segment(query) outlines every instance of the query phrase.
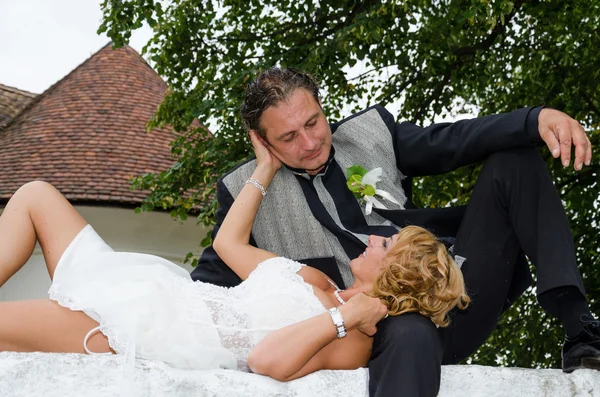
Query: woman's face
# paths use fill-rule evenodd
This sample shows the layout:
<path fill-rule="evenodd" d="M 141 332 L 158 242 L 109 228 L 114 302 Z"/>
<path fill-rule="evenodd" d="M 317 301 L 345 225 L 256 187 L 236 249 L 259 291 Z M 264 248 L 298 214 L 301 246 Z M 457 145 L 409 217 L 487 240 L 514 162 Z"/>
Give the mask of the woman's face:
<path fill-rule="evenodd" d="M 384 266 L 384 258 L 389 251 L 396 243 L 398 239 L 398 235 L 397 234 L 390 237 L 384 237 L 371 235 L 368 240 L 368 245 L 364 253 L 350 262 L 350 266 L 355 279 L 365 285 L 372 285 L 381 272 Z"/>

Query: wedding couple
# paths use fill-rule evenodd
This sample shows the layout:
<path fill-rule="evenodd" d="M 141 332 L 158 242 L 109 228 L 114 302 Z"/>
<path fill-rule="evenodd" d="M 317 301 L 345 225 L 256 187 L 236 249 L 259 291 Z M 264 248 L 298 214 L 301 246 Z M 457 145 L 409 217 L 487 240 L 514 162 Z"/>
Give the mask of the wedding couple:
<path fill-rule="evenodd" d="M 441 364 L 455 363 L 469 356 L 487 339 L 502 313 L 531 283 L 525 255 L 536 265 L 538 299 L 544 310 L 562 320 L 566 334 L 563 350 L 563 371 L 600 367 L 600 323 L 591 315 L 576 263 L 571 232 L 559 197 L 535 147 L 544 143 L 568 166 L 572 142 L 575 147 L 575 170 L 591 161 L 591 146 L 581 126 L 565 114 L 549 108 L 520 109 L 515 112 L 423 128 L 409 123 L 397 124 L 383 107 L 375 106 L 330 125 L 321 108 L 317 84 L 310 75 L 296 70 L 275 68 L 264 72 L 248 87 L 241 115 L 249 131 L 257 158 L 242 164 L 219 180 L 217 187 L 219 205 L 213 246 L 206 249 L 191 277 L 177 266 L 153 255 L 114 252 L 52 186 L 39 181 L 25 185 L 14 194 L 0 218 L 0 286 L 28 260 L 36 241 L 40 243 L 52 281 L 49 300 L 0 303 L 0 350 L 27 351 L 124 353 L 133 339 L 137 357 L 158 359 L 182 368 L 244 368 L 282 380 L 294 379 L 323 368 L 348 369 L 369 365 L 369 387 L 371 396 L 435 396 L 439 389 Z M 485 162 L 467 207 L 419 209 L 411 202 L 411 177 L 443 173 L 481 160 Z M 370 171 L 382 168 L 372 190 L 383 196 L 372 211 L 366 211 L 364 198 L 357 198 L 349 187 L 345 170 L 355 166 Z"/>

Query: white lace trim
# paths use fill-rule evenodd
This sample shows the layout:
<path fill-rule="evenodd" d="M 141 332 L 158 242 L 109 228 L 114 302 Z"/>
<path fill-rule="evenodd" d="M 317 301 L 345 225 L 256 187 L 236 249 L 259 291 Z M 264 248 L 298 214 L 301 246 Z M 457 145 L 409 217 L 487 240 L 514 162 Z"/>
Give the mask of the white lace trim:
<path fill-rule="evenodd" d="M 260 263 L 244 282 L 232 289 L 192 281 L 175 274 L 165 266 L 157 265 L 149 256 L 127 257 L 127 261 L 114 264 L 108 262 L 122 258 L 116 253 L 103 258 L 101 265 L 107 267 L 93 276 L 93 280 L 72 280 L 64 284 L 57 278 L 49 291 L 49 297 L 70 310 L 81 310 L 100 323 L 100 330 L 108 339 L 110 347 L 119 354 L 131 355 L 132 350 L 137 357 L 162 360 L 176 367 L 189 368 L 236 368 L 247 371 L 247 357 L 256 344 L 270 332 L 315 316 L 326 310 L 315 294 L 313 288 L 297 273 L 304 265 L 281 257 L 273 258 Z M 143 274 L 129 261 L 143 260 Z"/>

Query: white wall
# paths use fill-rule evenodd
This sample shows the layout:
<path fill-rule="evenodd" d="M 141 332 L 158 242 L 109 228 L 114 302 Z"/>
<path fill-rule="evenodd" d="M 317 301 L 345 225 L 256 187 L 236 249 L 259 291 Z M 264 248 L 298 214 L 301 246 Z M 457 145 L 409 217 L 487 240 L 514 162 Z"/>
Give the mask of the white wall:
<path fill-rule="evenodd" d="M 204 227 L 196 225 L 195 219 L 189 219 L 185 222 L 174 221 L 167 213 L 156 212 L 136 214 L 130 209 L 124 209 L 105 207 L 81 206 L 74 206 L 80 213 L 94 228 L 103 239 L 117 251 L 126 251 L 152 254 L 160 256 L 180 265 L 190 271 L 191 267 L 182 264 L 187 253 L 192 252 L 198 254 L 202 251 L 199 244 L 207 231 Z M 31 258 L 24 267 L 0 288 L 0 301 L 47 298 L 47 292 L 51 282 L 39 246 L 37 246 Z"/>

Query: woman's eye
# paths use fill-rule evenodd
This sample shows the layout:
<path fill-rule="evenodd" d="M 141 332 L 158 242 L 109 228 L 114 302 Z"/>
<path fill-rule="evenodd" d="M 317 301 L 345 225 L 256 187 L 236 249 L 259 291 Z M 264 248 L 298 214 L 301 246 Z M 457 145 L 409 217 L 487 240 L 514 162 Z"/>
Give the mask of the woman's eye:
<path fill-rule="evenodd" d="M 386 248 L 387 248 L 387 239 L 384 239 L 383 242 L 383 247 Z"/>

